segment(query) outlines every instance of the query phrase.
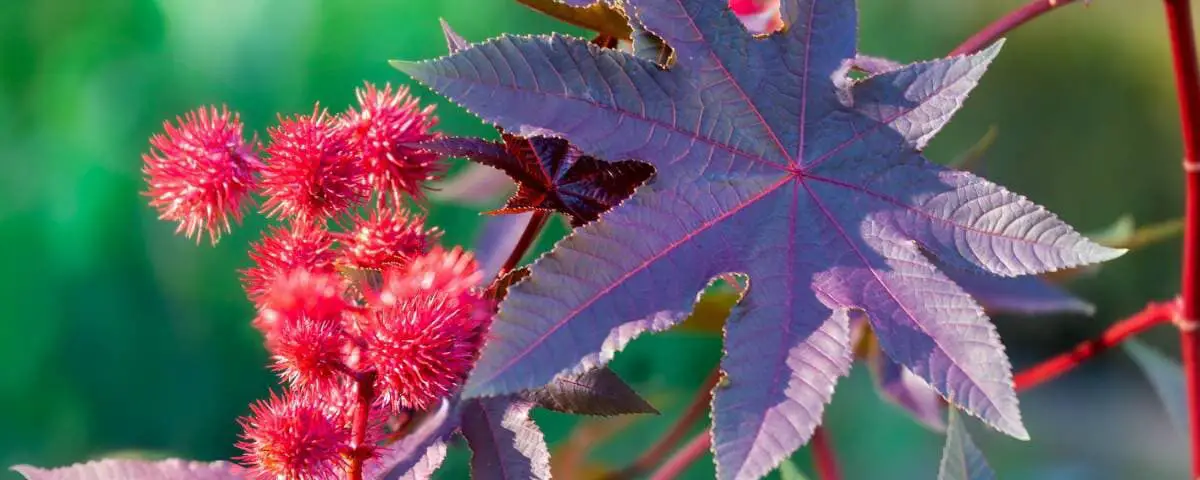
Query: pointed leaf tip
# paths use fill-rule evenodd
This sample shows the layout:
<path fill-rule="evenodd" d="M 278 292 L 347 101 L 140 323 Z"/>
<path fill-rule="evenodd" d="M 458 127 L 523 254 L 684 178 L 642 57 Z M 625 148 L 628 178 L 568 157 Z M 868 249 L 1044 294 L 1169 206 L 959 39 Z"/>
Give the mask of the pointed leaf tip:
<path fill-rule="evenodd" d="M 469 42 L 456 32 L 452 28 L 444 18 L 439 19 L 448 48 L 450 55 L 470 46 Z"/>
<path fill-rule="evenodd" d="M 418 62 L 403 60 L 389 60 L 389 65 L 398 70 L 411 76 L 416 77 L 416 72 L 420 70 L 422 62 Z"/>

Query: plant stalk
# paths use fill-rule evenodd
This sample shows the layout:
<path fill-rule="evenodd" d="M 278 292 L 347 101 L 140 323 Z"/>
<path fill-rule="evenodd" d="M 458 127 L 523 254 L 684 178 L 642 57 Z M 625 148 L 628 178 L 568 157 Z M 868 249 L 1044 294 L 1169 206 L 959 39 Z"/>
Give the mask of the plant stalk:
<path fill-rule="evenodd" d="M 694 462 L 708 452 L 711 446 L 711 435 L 708 429 L 693 437 L 684 447 L 669 458 L 664 465 L 652 474 L 651 480 L 672 480 L 683 474 L 690 466 Z"/>
<path fill-rule="evenodd" d="M 963 55 L 977 52 L 987 47 L 1004 36 L 1004 35 L 1026 23 L 1053 10 L 1076 2 L 1076 0 L 1034 0 L 1014 10 L 985 27 L 950 52 L 949 56 Z"/>
<path fill-rule="evenodd" d="M 676 446 L 683 439 L 694 424 L 703 417 L 710 407 L 712 398 L 712 392 L 720 379 L 720 369 L 718 364 L 712 371 L 706 379 L 685 411 L 676 421 L 665 435 L 631 465 L 617 472 L 607 476 L 607 480 L 629 479 L 650 471 L 661 462 Z"/>
<path fill-rule="evenodd" d="M 375 395 L 374 384 L 376 376 L 376 372 L 365 372 L 356 376 L 357 392 L 357 401 L 353 415 L 350 463 L 347 472 L 347 478 L 351 480 L 363 480 L 363 466 L 370 453 L 364 444 L 366 440 L 370 414 Z"/>
<path fill-rule="evenodd" d="M 822 425 L 816 428 L 810 442 L 812 455 L 818 480 L 841 480 L 842 477 L 840 468 L 829 437 L 828 432 Z"/>
<path fill-rule="evenodd" d="M 1200 157 L 1200 131 L 1200 80 L 1190 0 L 1164 0 L 1180 111 L 1184 154 L 1183 165 L 1186 192 L 1183 260 L 1181 284 L 1181 306 L 1175 321 L 1180 330 L 1182 359 L 1189 409 L 1189 435 L 1193 478 L 1200 478 L 1200 362 L 1200 334 L 1196 331 L 1200 319 Z"/>
<path fill-rule="evenodd" d="M 529 222 L 509 256 L 497 273 L 497 278 L 503 277 L 504 274 L 516 268 L 520 261 L 529 250 L 547 222 L 551 212 L 546 210 L 536 210 L 533 213 Z"/>
<path fill-rule="evenodd" d="M 1032 388 L 1072 370 L 1090 359 L 1130 338 L 1155 326 L 1171 322 L 1176 312 L 1176 302 L 1156 302 L 1150 304 L 1137 314 L 1113 324 L 1097 338 L 1086 340 L 1070 350 L 1017 373 L 1014 377 L 1015 390 L 1022 391 Z"/>

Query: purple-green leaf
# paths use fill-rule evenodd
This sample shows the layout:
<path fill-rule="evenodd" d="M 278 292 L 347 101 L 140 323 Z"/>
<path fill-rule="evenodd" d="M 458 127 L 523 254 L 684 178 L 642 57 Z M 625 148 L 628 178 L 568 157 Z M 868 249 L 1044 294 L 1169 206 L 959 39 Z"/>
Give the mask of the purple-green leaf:
<path fill-rule="evenodd" d="M 465 400 L 462 406 L 462 431 L 472 451 L 471 478 L 478 480 L 521 480 L 534 479 L 545 480 L 550 479 L 549 452 L 541 431 L 529 416 L 533 403 L 504 397 Z"/>
<path fill-rule="evenodd" d="M 939 471 L 938 480 L 995 480 L 995 474 L 988 465 L 983 455 L 974 444 L 960 416 L 951 408 L 949 415 L 946 441 Z"/>
<path fill-rule="evenodd" d="M 1171 422 L 1180 435 L 1186 438 L 1188 429 L 1189 409 L 1183 370 L 1179 363 L 1137 340 L 1126 340 L 1122 345 L 1125 350 L 1146 375 L 1147 379 L 1163 404 Z"/>
<path fill-rule="evenodd" d="M 12 470 L 18 473 L 28 480 L 136 480 L 140 479 L 171 480 L 243 480 L 243 468 L 226 462 L 198 462 L 173 459 L 152 462 L 148 461 L 127 459 L 105 459 L 58 468 L 45 469 L 24 465 L 13 466 Z"/>
<path fill-rule="evenodd" d="M 1000 47 L 974 55 L 909 65 L 855 83 L 845 75 L 856 55 L 857 15 L 854 0 L 784 0 L 780 14 L 787 28 L 760 38 L 749 33 L 721 0 L 626 0 L 625 11 L 675 51 L 675 63 L 666 69 L 632 55 L 563 36 L 501 37 L 426 63 L 395 62 L 395 66 L 505 131 L 563 137 L 587 153 L 606 160 L 640 159 L 656 167 L 656 179 L 595 222 L 577 230 L 533 266 L 531 278 L 512 288 L 492 328 L 493 334 L 464 390 L 467 396 L 501 395 L 543 385 L 560 375 L 583 372 L 603 364 L 637 335 L 677 325 L 712 278 L 726 272 L 746 273 L 751 287 L 726 327 L 724 368 L 730 383 L 714 399 L 714 443 L 719 478 L 758 478 L 808 440 L 850 359 L 847 311 L 865 312 L 885 354 L 930 384 L 949 401 L 1014 437 L 1026 439 L 1007 359 L 994 328 L 977 303 L 921 252 L 930 252 L 941 264 L 1007 276 L 1035 274 L 1111 259 L 1123 252 L 1094 244 L 1041 207 L 978 176 L 933 164 L 918 152 L 961 105 Z"/>
<path fill-rule="evenodd" d="M 942 271 L 985 308 L 992 312 L 1028 315 L 1040 315 L 1058 313 L 1073 313 L 1091 316 L 1095 310 L 1094 305 L 1082 299 L 1038 276 L 1026 276 L 1011 278 L 1003 277 L 985 272 L 943 266 Z"/>

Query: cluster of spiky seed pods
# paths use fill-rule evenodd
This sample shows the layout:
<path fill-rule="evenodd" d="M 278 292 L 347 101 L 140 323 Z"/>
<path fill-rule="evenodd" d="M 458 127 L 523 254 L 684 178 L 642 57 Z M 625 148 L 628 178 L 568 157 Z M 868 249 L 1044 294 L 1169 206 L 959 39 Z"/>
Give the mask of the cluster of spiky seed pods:
<path fill-rule="evenodd" d="M 201 108 L 164 125 L 166 131 L 151 138 L 151 152 L 143 156 L 150 200 L 162 219 L 178 222 L 178 231 L 198 240 L 206 233 L 214 244 L 255 202 L 253 194 L 262 194 L 261 213 L 281 222 L 250 249 L 253 266 L 243 271 L 243 285 L 257 312 L 252 324 L 263 333 L 272 365 L 287 388 L 252 406 L 252 414 L 242 420 L 244 460 L 254 477 L 300 479 L 340 478 L 375 457 L 394 420 L 428 409 L 455 391 L 473 366 L 494 308 L 478 289 L 483 278 L 471 253 L 437 246 L 439 231 L 425 227 L 423 218 L 405 205 L 423 199 L 422 188 L 443 171 L 440 156 L 413 148 L 413 144 L 436 138 L 432 107 L 424 107 L 404 88 L 366 86 L 358 91 L 358 106 L 336 116 L 316 106 L 311 114 L 284 118 L 269 130 L 265 149 L 255 137 L 247 141 L 238 115 L 223 108 Z"/>

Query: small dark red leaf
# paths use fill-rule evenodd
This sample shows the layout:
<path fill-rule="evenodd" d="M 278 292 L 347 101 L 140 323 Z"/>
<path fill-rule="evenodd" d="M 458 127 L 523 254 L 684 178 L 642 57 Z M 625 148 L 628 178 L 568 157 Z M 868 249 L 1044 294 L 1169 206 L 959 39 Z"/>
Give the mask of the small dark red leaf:
<path fill-rule="evenodd" d="M 479 139 L 461 138 L 445 138 L 421 144 L 422 148 L 442 155 L 464 157 L 481 164 L 497 168 L 505 173 L 517 183 L 518 189 L 502 208 L 489 214 L 516 213 L 537 210 L 553 210 L 568 216 L 573 226 L 579 226 L 597 219 L 600 214 L 610 209 L 631 195 L 634 190 L 653 175 L 655 169 L 648 164 L 630 160 L 614 162 L 607 162 L 585 154 L 563 139 L 544 137 L 523 137 L 503 133 L 503 142 L 492 142 Z"/>
<path fill-rule="evenodd" d="M 613 371 L 607 367 L 600 367 L 579 375 L 560 377 L 545 386 L 520 393 L 521 397 L 546 409 L 566 413 L 584 415 L 609 416 L 627 414 L 660 413 L 654 407 L 641 397 Z"/>

